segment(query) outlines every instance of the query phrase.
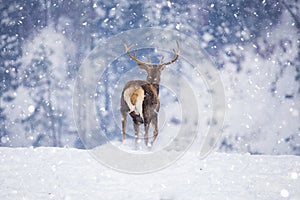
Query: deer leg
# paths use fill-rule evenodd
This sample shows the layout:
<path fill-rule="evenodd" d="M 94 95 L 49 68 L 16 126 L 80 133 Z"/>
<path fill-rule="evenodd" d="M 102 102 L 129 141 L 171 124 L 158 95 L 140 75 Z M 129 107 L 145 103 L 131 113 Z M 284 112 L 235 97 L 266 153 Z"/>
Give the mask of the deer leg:
<path fill-rule="evenodd" d="M 136 143 L 138 143 L 139 137 L 139 123 L 134 123 L 135 139 Z"/>
<path fill-rule="evenodd" d="M 149 109 L 145 109 L 143 110 L 144 122 L 144 141 L 146 146 L 150 145 L 148 143 L 149 138 L 148 137 L 149 127 L 151 122 L 151 118 L 150 111 Z"/>
<path fill-rule="evenodd" d="M 149 145 L 148 142 L 148 138 L 149 140 L 148 136 L 149 128 L 150 123 L 145 123 L 145 127 L 144 125 L 145 131 L 144 137 L 145 145 L 148 146 Z"/>
<path fill-rule="evenodd" d="M 126 128 L 127 116 L 128 115 L 124 114 L 122 116 L 122 133 L 123 137 L 122 135 L 122 140 L 123 142 L 126 138 Z"/>
<path fill-rule="evenodd" d="M 155 117 L 151 120 L 151 123 L 153 127 L 154 131 L 153 132 L 153 138 L 151 144 L 152 145 L 156 139 L 158 135 L 158 121 L 157 116 Z"/>

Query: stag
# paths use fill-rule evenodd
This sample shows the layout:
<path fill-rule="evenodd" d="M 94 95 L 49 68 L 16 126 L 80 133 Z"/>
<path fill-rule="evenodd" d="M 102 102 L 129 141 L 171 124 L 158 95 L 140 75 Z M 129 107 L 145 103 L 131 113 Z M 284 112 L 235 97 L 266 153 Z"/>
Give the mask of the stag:
<path fill-rule="evenodd" d="M 123 142 L 126 137 L 126 127 L 127 117 L 128 113 L 132 118 L 136 141 L 137 143 L 139 139 L 139 126 L 144 123 L 144 141 L 147 146 L 151 147 L 158 135 L 158 113 L 160 108 L 159 93 L 159 88 L 161 72 L 163 71 L 166 66 L 174 62 L 178 59 L 180 52 L 180 47 L 178 41 L 176 41 L 178 50 L 177 51 L 173 50 L 174 51 L 174 55 L 170 62 L 163 62 L 164 57 L 161 58 L 159 64 L 154 64 L 149 61 L 145 62 L 140 60 L 136 57 L 136 51 L 133 55 L 129 52 L 133 46 L 127 47 L 125 40 L 124 43 L 125 51 L 130 58 L 136 62 L 139 68 L 147 72 L 147 80 L 132 80 L 126 83 L 123 89 L 121 99 L 121 105 L 120 109 L 122 117 L 122 126 Z M 148 133 L 150 125 L 151 124 L 153 128 L 153 136 L 152 141 L 148 143 Z"/>

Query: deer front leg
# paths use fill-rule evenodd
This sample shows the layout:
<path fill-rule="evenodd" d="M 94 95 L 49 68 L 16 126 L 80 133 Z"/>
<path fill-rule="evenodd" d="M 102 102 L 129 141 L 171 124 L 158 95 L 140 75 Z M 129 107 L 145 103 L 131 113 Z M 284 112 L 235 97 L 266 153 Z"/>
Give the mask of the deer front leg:
<path fill-rule="evenodd" d="M 125 115 L 123 115 L 122 120 L 122 133 L 123 137 L 122 135 L 122 140 L 123 142 L 126 138 L 126 128 L 127 116 Z"/>
<path fill-rule="evenodd" d="M 134 123 L 135 139 L 136 143 L 138 143 L 139 139 L 139 123 Z"/>

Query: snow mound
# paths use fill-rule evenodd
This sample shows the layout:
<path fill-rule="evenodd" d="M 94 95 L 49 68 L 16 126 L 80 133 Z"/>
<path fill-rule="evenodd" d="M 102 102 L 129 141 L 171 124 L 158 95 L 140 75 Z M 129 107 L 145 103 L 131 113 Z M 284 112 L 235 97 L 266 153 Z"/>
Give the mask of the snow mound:
<path fill-rule="evenodd" d="M 199 160 L 196 152 L 189 151 L 180 159 L 169 167 L 154 173 L 135 175 L 117 172 L 100 164 L 91 155 L 91 150 L 65 149 L 58 148 L 0 148 L 0 200 L 13 199 L 114 199 L 157 199 L 206 199 L 210 200 L 221 199 L 300 199 L 300 157 L 294 156 L 262 156 L 258 155 L 213 153 L 204 160 Z"/>

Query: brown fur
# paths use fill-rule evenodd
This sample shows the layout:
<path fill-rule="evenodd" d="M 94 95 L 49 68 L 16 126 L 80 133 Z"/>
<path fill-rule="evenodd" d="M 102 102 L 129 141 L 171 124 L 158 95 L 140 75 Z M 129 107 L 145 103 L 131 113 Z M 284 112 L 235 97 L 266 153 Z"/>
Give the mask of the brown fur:
<path fill-rule="evenodd" d="M 159 105 L 159 97 L 158 99 L 159 85 L 157 84 L 151 84 L 150 83 L 142 85 L 143 90 L 144 89 L 146 96 L 147 94 L 147 99 L 145 96 L 144 101 L 145 107 L 146 105 L 150 105 L 154 106 L 153 109 L 157 109 Z M 145 110 L 145 108 L 142 109 Z"/>

